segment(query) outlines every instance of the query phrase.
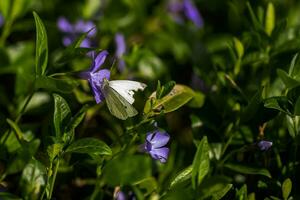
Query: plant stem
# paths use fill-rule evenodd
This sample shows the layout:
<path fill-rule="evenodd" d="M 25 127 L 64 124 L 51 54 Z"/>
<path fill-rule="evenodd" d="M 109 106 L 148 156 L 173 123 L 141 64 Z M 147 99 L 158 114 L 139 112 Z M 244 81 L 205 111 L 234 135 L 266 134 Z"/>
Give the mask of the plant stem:
<path fill-rule="evenodd" d="M 57 173 L 59 166 L 60 162 L 60 158 L 59 157 L 55 165 L 53 176 L 52 178 L 50 187 L 48 200 L 51 200 L 54 186 L 57 174 Z"/>

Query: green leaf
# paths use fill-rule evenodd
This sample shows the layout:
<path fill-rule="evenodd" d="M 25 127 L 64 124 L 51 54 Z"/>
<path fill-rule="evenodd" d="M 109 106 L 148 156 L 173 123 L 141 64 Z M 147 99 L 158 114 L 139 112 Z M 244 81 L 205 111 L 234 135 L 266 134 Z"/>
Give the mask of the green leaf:
<path fill-rule="evenodd" d="M 230 184 L 226 184 L 224 188 L 217 191 L 212 195 L 212 199 L 215 200 L 219 200 L 223 198 L 228 192 L 232 187 L 234 185 Z"/>
<path fill-rule="evenodd" d="M 62 97 L 57 94 L 53 94 L 54 100 L 54 112 L 53 119 L 55 131 L 56 137 L 59 138 L 61 137 L 63 128 L 63 124 L 64 125 L 68 123 L 71 117 L 71 111 L 66 101 Z"/>
<path fill-rule="evenodd" d="M 282 185 L 282 195 L 284 200 L 287 200 L 291 192 L 292 188 L 292 180 L 291 182 L 290 178 L 289 178 L 285 179 L 285 180 Z"/>
<path fill-rule="evenodd" d="M 157 87 L 156 94 L 156 98 L 159 99 L 160 99 L 170 93 L 176 84 L 176 82 L 175 81 L 171 81 L 167 83 L 161 87 L 160 86 L 160 82 L 157 83 L 159 83 Z"/>
<path fill-rule="evenodd" d="M 36 12 L 33 12 L 34 17 L 35 21 L 36 29 L 36 74 L 37 76 L 42 75 L 44 75 L 47 67 L 48 57 L 48 48 L 47 35 L 45 27 L 42 21 Z"/>
<path fill-rule="evenodd" d="M 238 38 L 234 37 L 233 39 L 235 50 L 237 54 L 238 58 L 242 58 L 244 54 L 244 47 L 242 43 Z"/>
<path fill-rule="evenodd" d="M 253 174 L 267 176 L 265 177 L 271 178 L 271 174 L 270 173 L 267 169 L 263 168 L 260 168 L 252 167 L 244 165 L 229 163 L 228 163 L 223 166 L 225 167 L 239 173 L 248 174 Z"/>
<path fill-rule="evenodd" d="M 39 195 L 39 191 L 40 193 L 42 188 L 46 183 L 46 169 L 44 165 L 37 160 L 36 159 L 32 159 L 25 167 L 22 173 L 20 183 L 20 188 L 22 188 L 22 193 L 26 200 L 27 199 L 38 199 Z"/>
<path fill-rule="evenodd" d="M 124 155 L 112 160 L 107 163 L 103 170 L 103 179 L 107 184 L 111 186 L 128 185 L 133 184 L 151 176 L 151 161 L 150 157 L 146 156 L 136 155 Z"/>
<path fill-rule="evenodd" d="M 11 3 L 11 0 L 1 0 L 0 3 L 0 12 L 3 16 L 5 20 L 7 20 L 9 16 L 10 7 Z"/>
<path fill-rule="evenodd" d="M 300 96 L 299 96 L 294 106 L 294 115 L 295 115 L 299 116 L 300 114 Z"/>
<path fill-rule="evenodd" d="M 177 184 L 181 183 L 191 178 L 193 167 L 194 166 L 190 166 L 186 168 L 177 174 L 172 180 L 169 187 L 171 189 Z"/>
<path fill-rule="evenodd" d="M 18 149 L 17 154 L 13 157 L 8 166 L 6 173 L 9 174 L 13 174 L 18 172 L 24 169 L 24 166 L 29 162 L 36 152 L 37 151 L 40 144 L 40 140 L 39 139 L 35 139 L 35 140 L 28 142 L 24 142 L 22 145 L 21 149 Z"/>
<path fill-rule="evenodd" d="M 229 191 L 232 186 L 233 185 L 229 184 L 230 179 L 224 176 L 214 176 L 208 178 L 201 184 L 197 190 L 199 191 L 199 195 L 197 196 L 201 197 L 197 199 L 201 200 L 208 199 L 208 197 L 212 197 L 212 199 L 217 199 L 221 198 Z"/>
<path fill-rule="evenodd" d="M 210 164 L 209 157 L 209 147 L 206 135 L 200 142 L 198 145 L 196 154 L 195 155 L 192 166 L 193 166 L 192 173 L 192 182 L 193 188 L 196 188 L 196 185 L 199 185 L 202 181 L 206 175 L 209 171 Z"/>
<path fill-rule="evenodd" d="M 88 106 L 86 105 L 82 107 L 74 117 L 72 117 L 70 121 L 66 127 L 63 137 L 63 141 L 68 143 L 72 141 L 74 137 L 74 133 L 75 129 L 81 122 L 84 119 Z"/>
<path fill-rule="evenodd" d="M 246 3 L 249 13 L 250 13 L 250 16 L 255 29 L 257 30 L 261 30 L 262 29 L 262 25 L 261 24 L 258 20 L 255 14 L 254 13 L 254 12 L 249 2 Z"/>
<path fill-rule="evenodd" d="M 38 89 L 44 89 L 55 92 L 64 93 L 71 93 L 76 86 L 78 84 L 73 81 L 66 79 L 56 79 L 51 77 L 45 76 L 40 76 L 36 78 L 35 84 L 35 88 Z"/>
<path fill-rule="evenodd" d="M 23 199 L 13 194 L 6 192 L 0 192 L 0 199 L 3 200 L 23 200 Z"/>
<path fill-rule="evenodd" d="M 188 102 L 188 106 L 194 108 L 200 108 L 204 105 L 205 99 L 205 95 L 201 92 L 198 91 L 194 93 L 194 97 Z"/>
<path fill-rule="evenodd" d="M 262 94 L 263 88 L 261 87 L 255 94 L 251 99 L 246 108 L 242 110 L 241 115 L 241 120 L 244 122 L 246 122 L 253 118 L 257 112 L 259 108 L 262 101 Z"/>
<path fill-rule="evenodd" d="M 57 143 L 53 144 L 47 147 L 47 152 L 49 157 L 49 161 L 52 162 L 55 158 L 56 156 L 62 152 L 64 145 L 60 143 Z"/>
<path fill-rule="evenodd" d="M 19 17 L 20 17 L 25 14 L 25 13 L 28 9 L 31 3 L 31 0 L 14 0 L 13 3 L 11 11 L 11 19 L 13 20 Z"/>
<path fill-rule="evenodd" d="M 292 60 L 289 68 L 289 72 L 288 75 L 292 77 L 295 75 L 295 71 L 297 73 L 298 71 L 296 67 L 297 66 L 296 64 L 298 59 L 299 53 L 295 54 Z"/>
<path fill-rule="evenodd" d="M 247 197 L 247 186 L 245 183 L 236 193 L 236 195 L 237 199 L 242 200 L 248 200 Z"/>
<path fill-rule="evenodd" d="M 147 108 L 147 110 L 145 106 L 144 111 L 144 112 L 150 110 L 155 116 L 155 113 L 159 113 L 161 112 L 168 113 L 176 110 L 187 103 L 188 102 L 194 97 L 195 93 L 192 89 L 184 85 L 182 85 L 176 84 L 170 92 L 162 98 L 160 99 L 156 99 L 156 92 L 154 92 L 149 98 L 147 103 L 146 101 Z M 151 109 L 149 109 L 149 105 L 147 104 L 151 104 Z M 152 105 L 151 101 L 152 102 L 154 103 Z"/>
<path fill-rule="evenodd" d="M 269 2 L 267 8 L 265 20 L 265 31 L 270 37 L 275 26 L 275 10 L 274 6 L 272 2 Z"/>
<path fill-rule="evenodd" d="M 284 71 L 280 69 L 277 69 L 277 73 L 278 75 L 281 79 L 287 88 L 290 89 L 300 85 L 300 82 L 294 79 L 290 76 Z"/>
<path fill-rule="evenodd" d="M 19 124 L 17 124 L 13 121 L 9 119 L 6 119 L 7 122 L 11 127 L 16 134 L 19 140 L 22 140 L 23 138 L 23 134 L 21 130 L 18 125 Z"/>
<path fill-rule="evenodd" d="M 81 56 L 86 56 L 87 53 L 91 51 L 99 51 L 102 49 L 94 48 L 84 48 L 80 47 L 80 46 L 83 41 L 87 36 L 92 29 L 85 33 L 84 33 L 70 45 L 65 49 L 62 53 L 55 57 L 54 63 L 57 64 L 64 64 L 72 60 Z"/>
<path fill-rule="evenodd" d="M 150 194 L 158 188 L 156 180 L 154 177 L 148 177 L 150 178 L 146 178 L 137 182 L 133 184 L 135 186 L 136 185 L 144 191 L 146 191 L 142 194 L 145 196 L 146 196 Z"/>
<path fill-rule="evenodd" d="M 112 155 L 112 152 L 109 146 L 107 145 L 102 141 L 98 139 L 92 138 L 82 138 L 84 139 L 80 139 L 74 142 L 67 148 L 65 152 L 77 153 L 81 153 L 97 155 L 97 156 L 102 155 L 106 155 L 108 156 Z"/>
<path fill-rule="evenodd" d="M 291 103 L 288 99 L 287 97 L 283 96 L 280 96 L 276 97 L 271 97 L 263 100 L 265 108 L 270 108 L 275 109 L 281 112 L 291 115 L 292 112 L 293 114 L 293 107 Z"/>

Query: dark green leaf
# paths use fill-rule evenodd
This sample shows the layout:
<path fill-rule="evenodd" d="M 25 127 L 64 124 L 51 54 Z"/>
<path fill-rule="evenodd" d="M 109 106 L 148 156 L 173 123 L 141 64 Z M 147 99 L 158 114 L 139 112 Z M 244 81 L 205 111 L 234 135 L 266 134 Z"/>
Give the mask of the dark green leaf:
<path fill-rule="evenodd" d="M 251 99 L 249 103 L 246 108 L 242 110 L 241 115 L 241 120 L 244 122 L 246 122 L 253 118 L 257 112 L 259 108 L 262 101 L 262 94 L 263 88 L 260 88 Z"/>
<path fill-rule="evenodd" d="M 48 57 L 48 48 L 47 35 L 45 27 L 42 21 L 38 15 L 37 13 L 33 12 L 34 17 L 35 21 L 36 29 L 36 74 L 37 76 L 42 75 L 44 75 L 47 67 Z"/>
<path fill-rule="evenodd" d="M 209 197 L 212 197 L 212 199 L 217 199 L 222 197 L 220 196 L 223 196 L 228 192 L 231 187 L 231 184 L 229 184 L 230 180 L 229 178 L 222 176 L 214 176 L 207 179 L 200 185 L 198 189 L 199 193 L 198 196 L 200 197 L 199 200 L 206 199 Z"/>
<path fill-rule="evenodd" d="M 196 154 L 195 155 L 192 166 L 193 167 L 192 172 L 192 182 L 193 188 L 197 188 L 195 187 L 200 184 L 206 175 L 209 171 L 210 164 L 209 157 L 209 147 L 207 139 L 207 138 L 205 135 L 198 145 Z"/>
<path fill-rule="evenodd" d="M 133 184 L 151 176 L 151 161 L 150 157 L 143 156 L 139 155 L 127 155 L 125 156 L 121 156 L 108 162 L 106 166 L 104 167 L 103 172 L 103 180 L 111 186 L 115 186 Z"/>
<path fill-rule="evenodd" d="M 0 199 L 3 200 L 23 200 L 23 199 L 13 194 L 6 192 L 0 192 Z"/>
<path fill-rule="evenodd" d="M 300 85 L 300 82 L 296 80 L 291 77 L 284 71 L 280 69 L 277 69 L 277 73 L 278 75 L 281 79 L 285 85 L 286 87 L 290 89 L 296 87 Z"/>
<path fill-rule="evenodd" d="M 18 151 L 16 155 L 11 160 L 6 172 L 8 174 L 13 174 L 18 172 L 24 169 L 24 166 L 29 162 L 36 152 L 37 151 L 40 144 L 40 140 L 38 139 L 36 139 L 30 142 L 24 142 L 22 145 L 21 149 L 18 149 Z"/>
<path fill-rule="evenodd" d="M 53 120 L 55 131 L 56 137 L 59 138 L 61 137 L 63 128 L 63 124 L 64 125 L 68 123 L 71 117 L 71 111 L 67 103 L 62 97 L 57 94 L 53 94 L 54 100 L 54 111 Z"/>
<path fill-rule="evenodd" d="M 84 139 L 80 139 L 72 143 L 66 150 L 66 152 L 79 153 L 91 154 L 99 156 L 100 155 L 105 155 L 109 156 L 112 155 L 112 152 L 109 146 L 108 146 L 102 141 L 98 139 L 92 138 L 82 138 Z"/>
<path fill-rule="evenodd" d="M 239 173 L 248 174 L 254 174 L 266 176 L 266 177 L 271 178 L 271 176 L 270 172 L 266 169 L 264 168 L 260 168 L 252 167 L 244 165 L 229 163 L 225 164 L 224 166 L 227 168 Z"/>
<path fill-rule="evenodd" d="M 51 77 L 43 76 L 38 76 L 35 82 L 35 88 L 38 89 L 40 88 L 55 92 L 64 93 L 71 93 L 74 88 L 76 87 L 77 83 L 73 81 L 66 79 L 56 79 Z"/>
<path fill-rule="evenodd" d="M 291 102 L 284 96 L 281 96 L 277 97 L 272 97 L 265 99 L 264 100 L 264 105 L 266 108 L 270 108 L 275 109 L 284 113 L 289 114 L 293 113 L 293 108 Z"/>

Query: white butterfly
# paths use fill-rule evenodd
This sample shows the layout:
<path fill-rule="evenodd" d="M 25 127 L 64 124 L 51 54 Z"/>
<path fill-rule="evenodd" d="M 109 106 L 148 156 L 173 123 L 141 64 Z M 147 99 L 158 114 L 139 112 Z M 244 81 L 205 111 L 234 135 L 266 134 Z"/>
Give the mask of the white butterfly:
<path fill-rule="evenodd" d="M 134 91 L 140 90 L 144 90 L 146 86 L 146 84 L 135 81 L 125 80 L 116 80 L 110 81 L 105 78 L 104 78 L 102 87 L 101 89 L 104 96 L 105 97 L 108 108 L 112 115 L 113 115 L 120 119 L 125 120 L 129 117 L 132 117 L 138 114 L 137 110 L 132 106 L 135 100 L 133 97 L 134 93 Z"/>

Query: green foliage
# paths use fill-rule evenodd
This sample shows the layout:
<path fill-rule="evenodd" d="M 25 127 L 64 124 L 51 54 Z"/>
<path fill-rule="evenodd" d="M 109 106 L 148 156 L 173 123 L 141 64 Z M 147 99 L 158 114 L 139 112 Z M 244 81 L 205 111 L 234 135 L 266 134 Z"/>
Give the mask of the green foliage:
<path fill-rule="evenodd" d="M 48 200 L 55 199 L 87 199 L 94 200 L 117 199 L 117 195 L 125 195 L 126 199 L 215 200 L 237 199 L 241 200 L 270 199 L 299 199 L 300 194 L 297 190 L 299 174 L 300 96 L 300 64 L 299 60 L 300 44 L 300 3 L 296 1 L 213 1 L 178 0 L 174 10 L 174 1 L 130 0 L 101 1 L 97 0 L 76 1 L 0 0 L 0 199 Z M 129 100 L 127 104 L 107 104 L 107 91 L 103 88 L 102 69 L 110 70 L 110 76 L 106 86 L 112 80 L 130 80 L 146 83 L 147 89 L 136 93 L 128 89 L 129 85 L 122 85 L 118 88 L 110 88 L 119 99 Z M 111 110 L 125 109 L 131 106 L 135 109 L 126 120 L 119 120 L 111 114 Z M 99 61 L 90 56 L 106 50 L 110 53 L 105 60 Z M 150 138 L 149 133 L 156 133 L 163 130 L 170 136 L 157 134 Z M 95 94 L 102 100 L 99 104 L 95 102 Z M 194 14 L 185 9 L 194 7 Z M 182 3 L 191 3 L 191 5 L 178 5 Z M 92 67 L 98 68 L 90 74 Z"/>

